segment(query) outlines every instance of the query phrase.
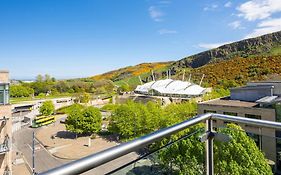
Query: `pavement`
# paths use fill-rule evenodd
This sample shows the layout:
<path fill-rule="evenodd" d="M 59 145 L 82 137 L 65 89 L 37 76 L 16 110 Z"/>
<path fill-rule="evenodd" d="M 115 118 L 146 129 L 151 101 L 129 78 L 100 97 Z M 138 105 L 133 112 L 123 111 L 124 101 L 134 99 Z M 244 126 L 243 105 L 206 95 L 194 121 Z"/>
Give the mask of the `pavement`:
<path fill-rule="evenodd" d="M 56 123 L 48 126 L 41 129 L 36 132 L 36 137 L 48 150 L 50 152 L 56 157 L 63 159 L 71 160 L 75 160 L 86 156 L 106 149 L 117 145 L 117 143 L 113 141 L 113 138 L 107 137 L 108 138 L 97 137 L 91 140 L 89 136 L 80 137 L 76 138 L 75 134 L 66 131 L 65 125 L 60 123 Z"/>
<path fill-rule="evenodd" d="M 30 171 L 29 171 L 27 166 L 23 163 L 18 165 L 13 165 L 12 169 L 13 167 L 13 174 L 18 175 L 30 175 L 31 174 Z"/>

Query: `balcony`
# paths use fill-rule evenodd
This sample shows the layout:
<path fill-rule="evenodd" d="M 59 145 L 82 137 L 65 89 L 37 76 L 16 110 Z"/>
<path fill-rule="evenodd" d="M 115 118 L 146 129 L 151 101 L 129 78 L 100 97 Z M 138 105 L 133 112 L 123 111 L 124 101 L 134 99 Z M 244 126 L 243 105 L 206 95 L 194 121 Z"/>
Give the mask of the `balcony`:
<path fill-rule="evenodd" d="M 228 122 L 239 123 L 245 124 L 262 128 L 268 128 L 277 130 L 281 130 L 281 123 L 255 119 L 218 114 L 209 114 L 203 114 L 167 128 L 162 129 L 147 135 L 92 155 L 83 158 L 53 169 L 40 173 L 42 175 L 71 175 L 80 174 L 89 170 L 100 166 L 110 161 L 132 152 L 138 151 L 142 149 L 146 150 L 139 158 L 109 173 L 110 174 L 118 175 L 125 174 L 173 174 L 173 172 L 177 172 L 186 169 L 180 173 L 185 174 L 206 174 L 208 175 L 221 174 L 217 164 L 220 153 L 228 156 L 226 157 L 235 157 L 240 159 L 239 155 L 234 152 L 224 153 L 225 149 L 223 148 L 234 146 L 230 144 L 232 138 L 231 133 L 238 133 L 238 137 L 246 135 L 245 131 L 237 128 L 213 128 L 212 120 L 220 120 Z M 167 161 L 168 165 L 165 170 L 158 162 L 159 154 L 166 154 L 167 160 L 162 160 L 162 162 Z M 180 148 L 182 142 L 189 144 L 192 148 L 188 154 L 184 150 Z M 164 140 L 165 143 L 159 147 L 156 147 L 147 151 L 148 146 L 153 147 L 153 144 Z M 173 134 L 182 133 L 188 129 L 188 130 L 193 132 L 185 132 L 181 137 L 170 139 Z M 202 155 L 196 162 L 190 160 L 195 159 L 189 153 L 199 154 Z M 179 157 L 168 156 L 175 151 L 177 151 L 183 156 Z M 246 164 L 250 159 L 255 159 L 258 157 L 246 157 L 243 163 Z M 255 141 L 251 141 L 239 146 L 243 149 L 243 146 L 246 147 Z M 271 160 L 267 162 L 272 165 L 272 170 L 274 170 L 274 164 Z M 266 136 L 268 140 L 271 139 L 276 140 L 270 136 Z M 192 137 L 195 142 L 188 142 Z M 206 123 L 205 127 L 202 127 L 202 122 Z M 230 169 L 230 173 L 235 170 Z M 241 142 L 245 141 L 241 138 Z M 185 168 L 189 165 L 189 169 Z M 263 156 L 261 154 L 257 156 Z M 180 164 L 179 162 L 184 162 Z"/>

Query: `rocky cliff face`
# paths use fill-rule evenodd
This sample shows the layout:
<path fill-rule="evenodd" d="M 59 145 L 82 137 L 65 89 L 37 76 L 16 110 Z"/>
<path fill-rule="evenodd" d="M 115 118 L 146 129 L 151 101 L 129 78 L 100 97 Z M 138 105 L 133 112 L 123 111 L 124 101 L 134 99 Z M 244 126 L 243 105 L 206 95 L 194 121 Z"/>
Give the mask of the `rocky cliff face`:
<path fill-rule="evenodd" d="M 234 57 L 248 57 L 252 55 L 260 55 L 270 53 L 271 49 L 275 47 L 281 47 L 281 31 L 273 33 L 254 38 L 252 38 L 224 45 L 217 48 L 199 53 L 182 59 L 173 63 L 172 65 L 172 69 L 175 70 L 181 68 L 190 67 L 195 68 L 200 67 L 211 62 L 230 59 Z"/>

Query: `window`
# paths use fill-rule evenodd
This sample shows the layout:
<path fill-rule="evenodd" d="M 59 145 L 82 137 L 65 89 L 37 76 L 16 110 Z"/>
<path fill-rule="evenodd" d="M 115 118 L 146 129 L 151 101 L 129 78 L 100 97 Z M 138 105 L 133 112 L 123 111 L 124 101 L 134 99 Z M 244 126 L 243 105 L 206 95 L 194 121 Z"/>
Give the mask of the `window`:
<path fill-rule="evenodd" d="M 222 113 L 226 115 L 237 116 L 237 113 L 231 112 L 224 112 Z"/>
<path fill-rule="evenodd" d="M 216 111 L 208 110 L 204 110 L 204 113 L 216 113 Z"/>
<path fill-rule="evenodd" d="M 4 91 L 1 91 L 0 89 L 0 104 L 4 104 Z"/>
<path fill-rule="evenodd" d="M 245 117 L 248 118 L 257 119 L 261 119 L 261 116 L 259 115 L 249 114 L 245 114 Z"/>
<path fill-rule="evenodd" d="M 9 102 L 9 85 L 7 84 L 1 84 L 0 87 L 0 104 L 8 104 Z"/>
<path fill-rule="evenodd" d="M 257 119 L 261 119 L 261 116 L 259 115 L 249 114 L 245 114 L 245 117 L 248 118 Z M 257 127 L 250 125 L 244 125 L 247 127 L 257 128 Z"/>

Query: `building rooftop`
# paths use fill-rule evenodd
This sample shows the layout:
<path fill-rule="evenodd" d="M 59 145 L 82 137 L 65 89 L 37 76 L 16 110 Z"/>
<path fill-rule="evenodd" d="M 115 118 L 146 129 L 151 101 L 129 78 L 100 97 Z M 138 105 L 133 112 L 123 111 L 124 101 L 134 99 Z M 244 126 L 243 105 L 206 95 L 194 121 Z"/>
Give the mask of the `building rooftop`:
<path fill-rule="evenodd" d="M 253 102 L 249 102 L 237 100 L 232 100 L 226 99 L 220 98 L 222 99 L 217 99 L 211 100 L 204 102 L 199 103 L 199 104 L 216 105 L 238 107 L 254 107 L 258 105 L 258 103 Z"/>
<path fill-rule="evenodd" d="M 272 85 L 252 85 L 250 86 L 245 86 L 233 88 L 230 89 L 233 90 L 244 90 L 259 89 L 265 89 L 274 88 L 274 86 Z"/>
<path fill-rule="evenodd" d="M 248 83 L 250 84 L 253 83 L 251 84 L 264 83 L 281 83 L 281 80 L 265 80 L 261 81 L 253 81 Z"/>
<path fill-rule="evenodd" d="M 206 89 L 200 86 L 201 85 L 194 84 L 190 82 L 186 81 L 175 80 L 169 79 L 165 79 L 163 80 L 159 80 L 150 82 L 142 85 L 138 85 L 135 90 L 135 92 L 147 94 L 149 93 L 149 91 L 153 90 L 161 94 L 165 94 L 182 95 L 187 95 L 196 96 L 204 94 Z"/>

